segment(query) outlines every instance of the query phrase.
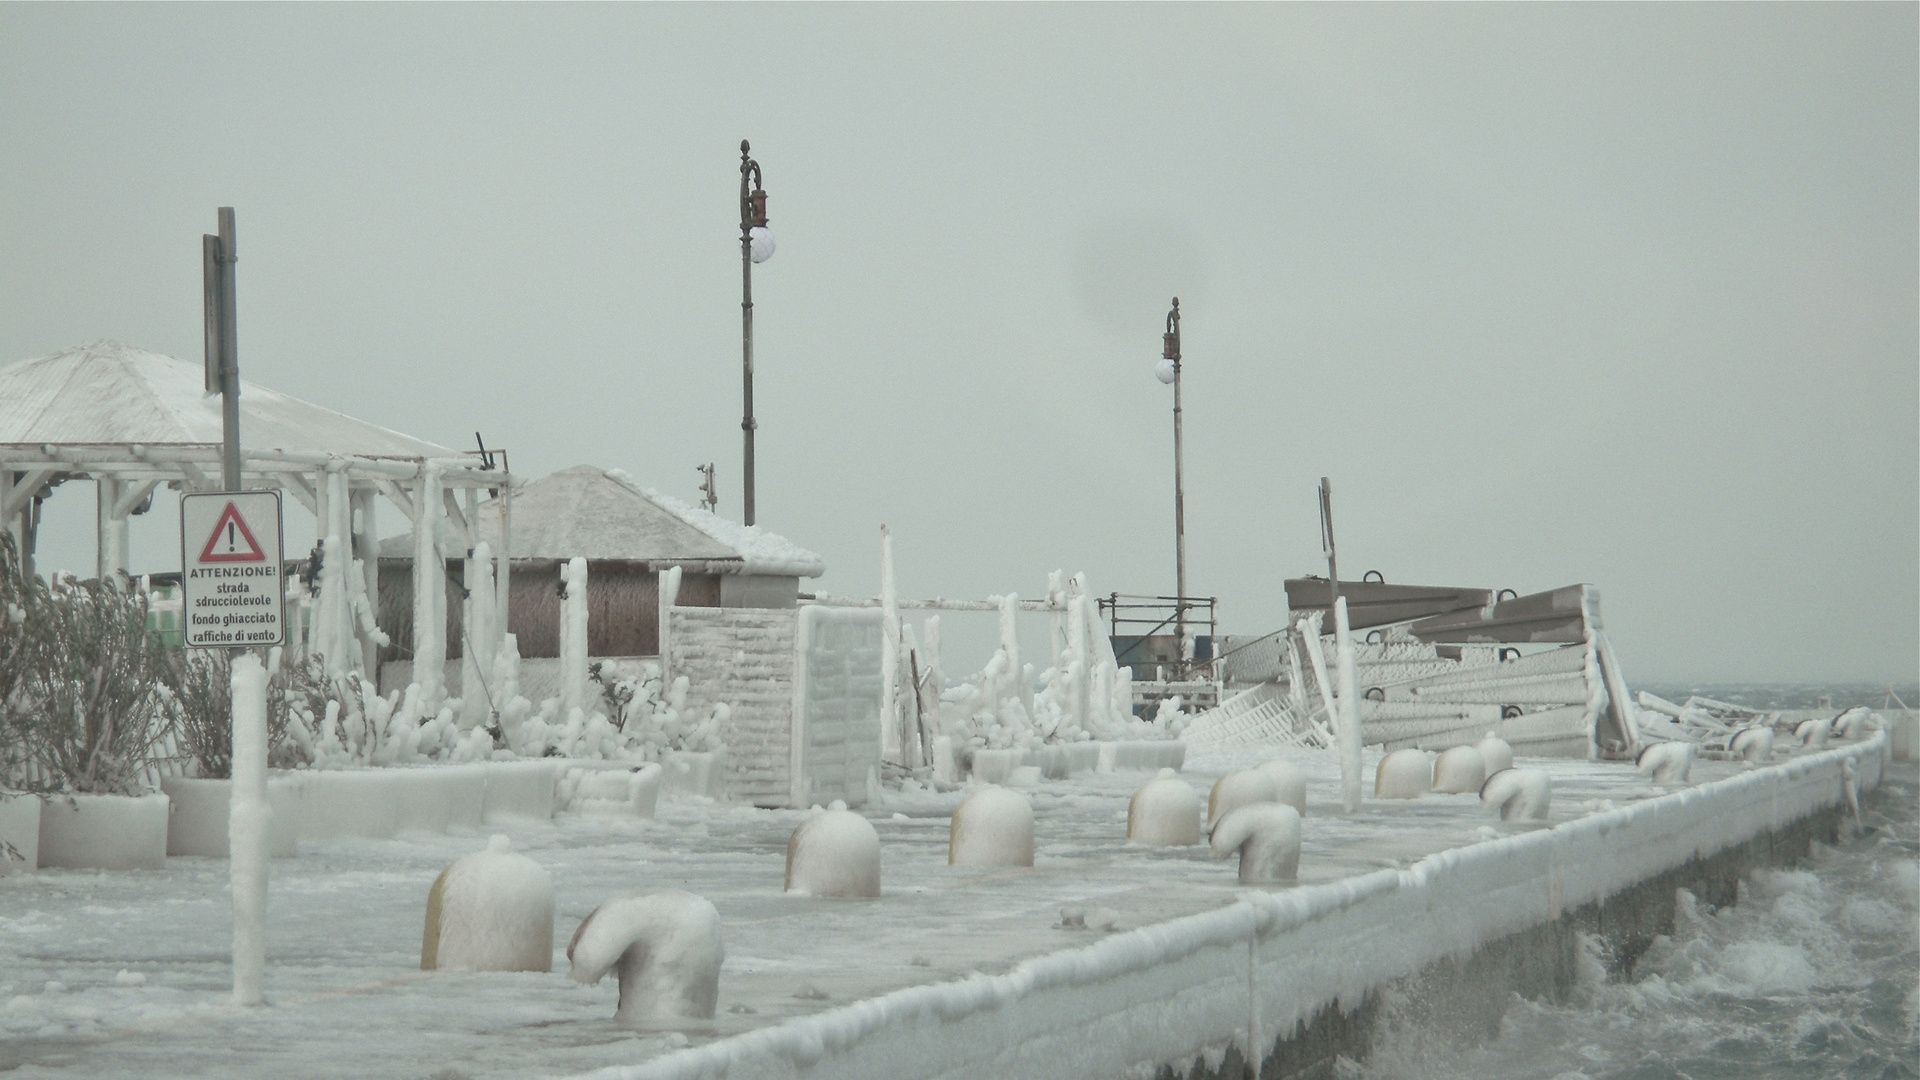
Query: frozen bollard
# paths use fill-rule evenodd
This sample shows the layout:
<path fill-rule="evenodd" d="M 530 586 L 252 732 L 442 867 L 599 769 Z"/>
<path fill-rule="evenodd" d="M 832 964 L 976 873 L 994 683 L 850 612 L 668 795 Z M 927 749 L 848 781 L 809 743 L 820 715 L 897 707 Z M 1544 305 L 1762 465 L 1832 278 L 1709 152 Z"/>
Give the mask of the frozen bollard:
<path fill-rule="evenodd" d="M 1653 782 L 1665 786 L 1682 786 L 1689 782 L 1690 770 L 1694 755 L 1694 747 L 1691 742 L 1655 742 L 1641 751 L 1636 764 L 1637 770 L 1641 775 L 1650 777 Z"/>
<path fill-rule="evenodd" d="M 1201 843 L 1200 802 L 1197 793 L 1170 768 L 1163 768 L 1156 777 L 1137 790 L 1129 803 L 1127 836 L 1130 842 L 1151 846 L 1181 846 Z"/>
<path fill-rule="evenodd" d="M 1279 799 L 1278 787 L 1271 776 L 1258 768 L 1232 771 L 1226 774 L 1211 789 L 1208 805 L 1208 828 L 1212 827 L 1233 810 L 1255 803 L 1277 803 Z"/>
<path fill-rule="evenodd" d="M 1485 760 L 1476 746 L 1455 746 L 1442 752 L 1434 763 L 1432 789 L 1440 793 L 1477 793 L 1485 782 L 1488 772 Z"/>
<path fill-rule="evenodd" d="M 1761 724 L 1745 728 L 1735 734 L 1729 744 L 1729 750 L 1750 767 L 1766 762 L 1771 756 L 1775 736 L 1770 725 Z"/>
<path fill-rule="evenodd" d="M 863 816 L 848 810 L 837 800 L 832 808 L 810 817 L 794 830 L 788 844 L 784 891 L 819 897 L 876 897 L 880 895 L 880 846 L 877 831 Z"/>
<path fill-rule="evenodd" d="M 1376 768 L 1376 798 L 1415 799 L 1429 791 L 1432 774 L 1431 760 L 1425 752 L 1414 748 L 1404 748 L 1385 755 Z"/>
<path fill-rule="evenodd" d="M 618 969 L 619 997 L 615 1020 L 626 1023 L 680 1019 L 711 1019 L 716 1011 L 719 973 L 724 957 L 717 909 L 703 897 L 677 890 L 666 890 L 614 899 L 599 906 L 579 925 L 566 950 L 574 980 L 594 985 L 611 970 Z"/>
<path fill-rule="evenodd" d="M 1224 859 L 1237 851 L 1240 857 L 1239 882 L 1246 884 L 1294 883 L 1297 879 L 1301 847 L 1300 815 L 1292 805 L 1275 802 L 1257 802 L 1241 806 L 1224 815 L 1213 828 L 1210 848 L 1215 859 Z"/>
<path fill-rule="evenodd" d="M 1489 777 L 1481 790 L 1481 801 L 1485 807 L 1498 811 L 1503 821 L 1546 821 L 1550 812 L 1551 785 L 1547 772 L 1536 768 L 1508 768 Z"/>
<path fill-rule="evenodd" d="M 1274 759 L 1256 766 L 1257 770 L 1272 779 L 1276 787 L 1278 803 L 1292 806 L 1303 818 L 1306 812 L 1306 779 L 1304 773 L 1292 762 L 1281 759 Z"/>
<path fill-rule="evenodd" d="M 949 864 L 959 866 L 1034 866 L 1035 830 L 1033 811 L 1027 798 L 1004 787 L 989 787 L 967 797 L 952 815 L 950 830 Z"/>
<path fill-rule="evenodd" d="M 1832 727 L 1828 720 L 1821 718 L 1813 718 L 1802 722 L 1795 728 L 1795 737 L 1801 740 L 1802 748 L 1815 749 L 1824 749 L 1828 743 Z"/>
<path fill-rule="evenodd" d="M 1503 770 L 1513 767 L 1514 753 L 1509 743 L 1491 732 L 1474 746 L 1482 756 L 1486 774 L 1490 776 Z"/>
<path fill-rule="evenodd" d="M 486 850 L 459 858 L 438 876 L 429 894 L 421 957 L 422 970 L 515 971 L 551 971 L 554 927 L 554 890 L 548 872 L 532 859 L 512 851 L 508 837 L 495 834 Z"/>
<path fill-rule="evenodd" d="M 1856 707 L 1843 712 L 1831 722 L 1831 733 L 1833 737 L 1849 740 L 1859 737 L 1862 733 L 1874 730 L 1877 725 L 1871 711 L 1865 707 Z"/>

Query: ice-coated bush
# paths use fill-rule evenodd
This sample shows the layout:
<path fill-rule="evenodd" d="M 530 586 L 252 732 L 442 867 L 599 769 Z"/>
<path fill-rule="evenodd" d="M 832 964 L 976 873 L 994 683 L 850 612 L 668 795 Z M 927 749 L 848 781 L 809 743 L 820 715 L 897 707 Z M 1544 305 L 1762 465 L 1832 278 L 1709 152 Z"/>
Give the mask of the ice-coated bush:
<path fill-rule="evenodd" d="M 148 603 L 144 589 L 127 589 L 116 581 L 78 580 L 62 574 L 50 586 L 24 576 L 8 542 L 0 572 L 7 580 L 6 644 L 0 650 L 7 666 L 2 741 L 15 786 L 37 791 L 100 794 L 138 794 L 140 779 L 175 723 L 174 670 L 166 650 L 147 627 Z"/>
<path fill-rule="evenodd" d="M 231 658 L 225 649 L 189 649 L 173 655 L 176 668 L 174 691 L 178 712 L 178 740 L 182 751 L 193 760 L 195 776 L 222 780 L 231 776 Z M 311 713 L 316 696 L 324 701 L 326 678 L 322 659 L 315 654 L 304 663 L 283 663 L 280 649 L 273 649 L 268 659 L 268 766 L 275 768 L 298 768 L 311 762 L 309 748 L 289 736 L 290 721 L 296 708 Z"/>
<path fill-rule="evenodd" d="M 0 789 L 4 789 L 10 780 L 17 782 L 25 766 L 24 713 L 16 718 L 16 708 L 20 707 L 19 692 L 24 684 L 30 655 L 26 625 L 27 607 L 34 602 L 35 581 L 29 582 L 23 575 L 16 546 L 10 533 L 0 529 Z"/>
<path fill-rule="evenodd" d="M 595 663 L 589 673 L 602 690 L 596 709 L 563 714 L 560 698 L 549 698 L 536 705 L 518 692 L 518 653 L 510 635 L 494 666 L 491 699 L 502 703 L 481 722 L 462 721 L 462 700 L 411 685 L 383 696 L 355 672 L 327 680 L 321 659 L 310 657 L 306 667 L 314 675 L 289 680 L 285 701 L 287 755 L 320 768 L 406 764 L 433 761 L 454 763 L 502 758 L 560 757 L 641 762 L 658 760 L 666 751 L 712 751 L 722 749 L 719 732 L 730 712 L 726 703 L 704 712 L 687 708 L 688 681 L 682 677 L 663 689 L 658 666 L 647 665 L 638 678 L 620 679 L 609 668 Z"/>

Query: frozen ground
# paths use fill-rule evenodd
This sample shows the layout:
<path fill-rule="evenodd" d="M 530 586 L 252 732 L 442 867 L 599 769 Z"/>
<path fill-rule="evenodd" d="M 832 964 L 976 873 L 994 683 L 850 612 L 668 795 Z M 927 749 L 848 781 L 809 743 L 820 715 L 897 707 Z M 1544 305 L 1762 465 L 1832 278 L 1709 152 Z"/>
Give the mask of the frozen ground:
<path fill-rule="evenodd" d="M 418 966 L 426 896 L 436 874 L 455 858 L 485 847 L 485 834 L 301 846 L 300 857 L 273 861 L 266 1008 L 231 1008 L 226 861 L 173 857 L 162 872 L 47 871 L 0 880 L 0 1071 L 15 1077 L 121 1076 L 467 1078 L 562 1075 L 626 1063 L 902 987 L 1006 970 L 1024 958 L 1087 944 L 1109 928 L 1129 928 L 1223 905 L 1239 893 L 1233 862 L 1212 862 L 1204 847 L 1144 850 L 1124 843 L 1127 799 L 1149 773 L 1090 774 L 1033 788 L 1038 850 L 1034 869 L 951 868 L 945 864 L 949 814 L 964 793 L 890 793 L 889 805 L 864 808 L 883 838 L 883 896 L 876 900 L 818 900 L 781 893 L 786 838 L 806 813 L 664 801 L 654 822 L 564 817 L 500 830 L 551 872 L 557 892 L 556 960 L 552 974 L 425 973 Z M 582 987 L 567 978 L 563 944 L 594 906 L 617 895 L 670 886 L 707 896 L 723 916 L 726 951 L 717 1020 L 672 1031 L 635 1031 L 614 1025 L 615 986 Z M 1431 795 L 1415 802 L 1371 801 L 1356 818 L 1337 817 L 1337 763 L 1331 754 L 1292 754 L 1311 777 L 1300 882 L 1327 882 L 1497 835 L 1503 827 L 1469 795 Z M 1625 765 L 1530 759 L 1553 773 L 1555 822 L 1660 793 Z M 1194 756 L 1182 775 L 1203 794 L 1217 776 L 1262 757 L 1241 750 Z M 1695 783 L 1729 774 L 1734 766 L 1706 761 L 1694 765 Z M 1089 929 L 1063 928 L 1061 909 L 1083 908 Z M 1367 754 L 1368 789 L 1378 754 Z"/>

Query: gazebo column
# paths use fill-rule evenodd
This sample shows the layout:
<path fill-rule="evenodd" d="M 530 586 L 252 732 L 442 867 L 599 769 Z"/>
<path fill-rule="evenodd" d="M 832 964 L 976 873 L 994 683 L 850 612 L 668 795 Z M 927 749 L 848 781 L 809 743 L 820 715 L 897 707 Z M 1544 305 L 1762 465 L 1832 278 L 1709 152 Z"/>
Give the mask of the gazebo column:
<path fill-rule="evenodd" d="M 511 541 L 512 477 L 508 475 L 504 484 L 498 489 L 499 509 L 499 542 L 495 550 L 496 564 L 494 574 L 496 597 L 495 639 L 492 646 L 493 652 L 488 658 L 490 673 L 492 663 L 505 642 L 506 635 L 511 632 L 510 620 L 511 610 Z"/>
<path fill-rule="evenodd" d="M 116 512 L 126 485 L 124 481 L 115 477 L 101 476 L 96 479 L 96 522 L 97 540 L 96 575 L 103 580 L 118 580 L 125 577 L 128 567 L 129 528 L 125 511 Z"/>
<path fill-rule="evenodd" d="M 488 646 L 494 635 L 495 618 L 492 556 L 489 545 L 481 539 L 464 559 L 464 586 L 468 593 L 464 606 L 463 626 L 465 631 L 461 682 L 462 720 L 469 727 L 487 721 L 494 707 L 490 684 L 492 676 L 492 651 Z"/>
<path fill-rule="evenodd" d="M 338 553 L 327 543 L 332 521 L 331 505 L 332 491 L 324 467 L 313 472 L 313 491 L 316 538 L 315 549 L 319 552 L 318 587 L 311 606 L 311 624 L 308 637 L 308 651 L 319 653 L 326 660 L 326 671 L 329 676 L 337 676 L 346 672 L 347 666 L 337 652 L 336 644 L 338 633 L 334 626 L 334 604 L 330 588 L 335 577 L 331 563 Z"/>
<path fill-rule="evenodd" d="M 13 538 L 16 549 L 24 558 L 25 540 L 25 515 L 8 512 L 0 523 Z M 0 467 L 0 507 L 4 507 L 11 502 L 15 486 L 15 471 L 10 467 Z"/>
<path fill-rule="evenodd" d="M 326 469 L 317 473 L 315 486 L 317 521 L 321 550 L 320 590 L 316 607 L 312 647 L 325 657 L 327 674 L 337 677 L 358 668 L 361 658 L 355 636 L 352 602 L 352 551 L 348 541 L 348 493 L 346 475 L 331 462 Z"/>
<path fill-rule="evenodd" d="M 421 687 L 423 700 L 434 707 L 443 693 L 446 657 L 445 626 L 445 567 L 438 539 L 438 530 L 442 499 L 442 468 L 430 462 L 423 471 L 415 492 L 413 583 L 414 591 L 413 644 L 413 682 Z"/>
<path fill-rule="evenodd" d="M 359 561 L 367 603 L 377 622 L 379 607 L 379 568 L 376 523 L 377 492 L 369 488 L 354 488 L 351 493 L 351 527 L 353 557 Z M 364 674 L 371 679 L 377 676 L 379 659 L 377 642 L 370 635 L 361 634 L 360 641 Z"/>

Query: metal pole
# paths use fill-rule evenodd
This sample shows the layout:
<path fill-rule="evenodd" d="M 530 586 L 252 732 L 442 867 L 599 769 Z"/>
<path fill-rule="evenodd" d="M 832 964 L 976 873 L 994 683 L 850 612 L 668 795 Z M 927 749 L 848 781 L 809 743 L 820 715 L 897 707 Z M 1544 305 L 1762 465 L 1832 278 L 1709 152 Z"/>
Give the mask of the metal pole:
<path fill-rule="evenodd" d="M 219 334 L 221 389 L 223 397 L 223 443 L 222 452 L 223 484 L 226 491 L 241 491 L 241 479 L 239 406 L 240 388 L 238 372 L 235 267 L 237 256 L 233 207 L 222 207 L 218 209 L 219 233 Z"/>
<path fill-rule="evenodd" d="M 1320 481 L 1319 494 L 1323 547 L 1328 561 L 1330 589 L 1329 607 L 1330 611 L 1339 598 L 1339 583 L 1337 575 L 1336 551 L 1331 510 L 1331 496 L 1330 483 L 1328 477 L 1322 477 Z"/>
<path fill-rule="evenodd" d="M 1175 296 L 1168 319 L 1170 328 L 1167 335 L 1169 358 L 1173 361 L 1174 377 L 1174 399 L 1173 416 L 1175 452 L 1175 498 L 1177 575 L 1176 580 L 1176 629 L 1180 663 L 1184 666 L 1186 642 L 1186 574 L 1184 542 L 1183 434 L 1181 385 L 1182 363 L 1180 347 L 1179 312 L 1178 300 Z"/>
<path fill-rule="evenodd" d="M 743 478 L 743 501 L 744 525 L 755 524 L 755 471 L 754 442 L 757 425 L 753 415 L 753 306 L 751 294 L 751 208 L 748 184 L 750 173 L 757 173 L 758 167 L 749 155 L 750 147 L 747 140 L 741 142 L 741 242 L 743 289 L 743 418 L 742 422 L 744 463 Z"/>

